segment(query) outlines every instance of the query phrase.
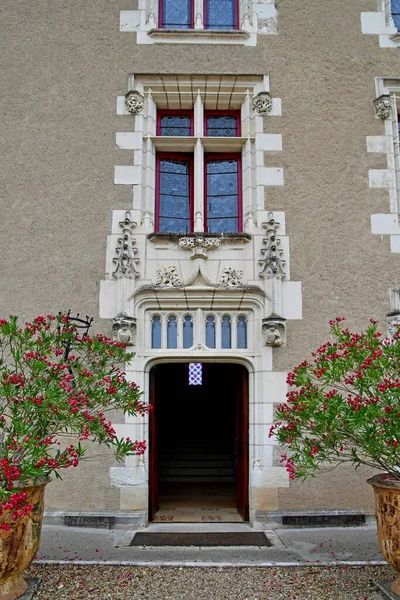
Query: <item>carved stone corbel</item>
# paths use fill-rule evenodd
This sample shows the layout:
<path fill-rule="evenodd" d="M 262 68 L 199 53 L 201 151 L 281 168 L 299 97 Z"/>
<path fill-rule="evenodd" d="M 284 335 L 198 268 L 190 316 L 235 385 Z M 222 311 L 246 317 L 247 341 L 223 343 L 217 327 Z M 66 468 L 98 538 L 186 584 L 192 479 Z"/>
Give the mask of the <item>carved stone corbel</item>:
<path fill-rule="evenodd" d="M 387 119 L 391 117 L 391 104 L 390 95 L 384 94 L 374 100 L 374 106 L 375 114 L 378 118 L 383 119 Z"/>
<path fill-rule="evenodd" d="M 253 99 L 252 103 L 254 111 L 263 116 L 267 115 L 271 113 L 273 104 L 272 97 L 270 93 L 266 91 L 262 91 L 256 95 Z"/>
<path fill-rule="evenodd" d="M 262 332 L 265 346 L 274 347 L 278 347 L 286 345 L 286 321 L 285 319 L 274 314 L 271 314 L 268 318 L 263 319 L 262 328 Z"/>
<path fill-rule="evenodd" d="M 143 110 L 144 106 L 144 97 L 141 93 L 136 90 L 129 90 L 125 96 L 125 104 L 127 111 L 131 114 L 139 114 Z"/>
<path fill-rule="evenodd" d="M 113 340 L 117 342 L 126 346 L 136 346 L 137 327 L 136 322 L 136 318 L 131 317 L 125 313 L 121 313 L 113 319 L 112 332 Z"/>
<path fill-rule="evenodd" d="M 211 238 L 200 236 L 196 236 L 194 237 L 184 237 L 180 238 L 179 242 L 179 246 L 184 249 L 190 249 L 192 252 L 191 259 L 201 258 L 206 260 L 208 257 L 207 251 L 219 247 L 221 241 L 217 238 Z"/>

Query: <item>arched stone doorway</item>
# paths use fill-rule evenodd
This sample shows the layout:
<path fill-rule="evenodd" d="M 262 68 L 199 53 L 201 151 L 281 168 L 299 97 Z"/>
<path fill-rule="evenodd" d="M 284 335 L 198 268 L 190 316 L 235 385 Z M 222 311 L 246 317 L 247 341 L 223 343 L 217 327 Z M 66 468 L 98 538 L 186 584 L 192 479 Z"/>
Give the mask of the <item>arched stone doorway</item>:
<path fill-rule="evenodd" d="M 248 487 L 249 437 L 248 398 L 248 372 L 242 365 L 227 363 L 195 363 L 201 367 L 192 367 L 193 363 L 160 363 L 150 370 L 150 400 L 153 407 L 150 418 L 149 479 L 149 518 L 154 521 L 177 522 L 224 522 L 249 520 Z"/>

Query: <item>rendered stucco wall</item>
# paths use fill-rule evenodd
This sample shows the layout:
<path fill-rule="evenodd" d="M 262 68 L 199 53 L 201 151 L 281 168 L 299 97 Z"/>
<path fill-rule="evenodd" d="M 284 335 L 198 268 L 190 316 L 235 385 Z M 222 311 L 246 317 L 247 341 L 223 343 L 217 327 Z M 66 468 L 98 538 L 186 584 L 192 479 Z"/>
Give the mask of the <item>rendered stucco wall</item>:
<path fill-rule="evenodd" d="M 273 95 L 282 99 L 282 117 L 267 120 L 268 133 L 283 133 L 283 152 L 266 154 L 266 166 L 283 166 L 286 185 L 267 189 L 266 210 L 285 211 L 287 232 L 290 236 L 291 279 L 303 283 L 303 321 L 289 322 L 287 347 L 274 350 L 274 370 L 285 371 L 309 355 L 310 351 L 326 339 L 329 319 L 337 315 L 348 317 L 351 328 L 362 328 L 370 317 L 378 318 L 385 328 L 388 288 L 399 283 L 399 256 L 390 252 L 388 238 L 371 234 L 370 214 L 388 212 L 388 192 L 368 187 L 368 169 L 385 169 L 387 160 L 383 154 L 367 154 L 366 136 L 384 135 L 384 124 L 373 115 L 374 77 L 384 76 L 400 77 L 400 62 L 397 48 L 380 48 L 377 37 L 361 34 L 360 11 L 376 11 L 376 0 L 359 2 L 304 0 L 292 4 L 279 0 L 279 34 L 259 37 L 256 47 L 226 46 L 136 46 L 134 33 L 119 33 L 119 10 L 135 8 L 135 3 L 106 0 L 83 4 L 77 0 L 34 3 L 3 0 L 0 7 L 0 68 L 2 76 L 0 163 L 0 315 L 17 313 L 28 319 L 38 314 L 66 309 L 98 316 L 99 281 L 105 276 L 106 237 L 110 230 L 112 210 L 131 208 L 130 188 L 113 184 L 114 164 L 132 164 L 133 152 L 115 150 L 115 131 L 129 131 L 132 118 L 115 115 L 115 98 L 125 92 L 129 72 L 268 73 Z M 279 508 L 323 508 L 372 506 L 372 493 L 364 483 L 365 474 L 339 468 L 308 485 L 299 483 L 279 492 Z M 88 466 L 65 475 L 64 481 L 53 484 L 47 491 L 47 508 L 118 509 L 119 491 L 109 486 L 109 461 L 105 460 L 104 470 Z M 107 333 L 106 323 L 96 319 L 94 327 Z M 92 497 L 84 494 L 89 480 Z M 356 495 L 348 485 L 358 485 Z"/>

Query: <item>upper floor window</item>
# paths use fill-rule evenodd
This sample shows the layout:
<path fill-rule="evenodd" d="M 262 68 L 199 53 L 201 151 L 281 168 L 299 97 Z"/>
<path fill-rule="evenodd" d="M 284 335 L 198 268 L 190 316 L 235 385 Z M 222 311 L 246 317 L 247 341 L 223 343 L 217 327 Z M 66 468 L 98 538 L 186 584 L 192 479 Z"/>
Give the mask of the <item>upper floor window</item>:
<path fill-rule="evenodd" d="M 193 4 L 193 0 L 161 0 L 159 6 L 160 13 L 159 17 L 159 21 L 161 28 L 168 29 L 191 29 L 194 27 L 193 18 L 194 9 Z"/>
<path fill-rule="evenodd" d="M 238 21 L 239 11 L 238 0 L 204 0 L 204 10 L 205 16 L 204 21 L 206 29 L 225 30 L 234 29 L 238 29 Z"/>
<path fill-rule="evenodd" d="M 236 155 L 231 156 L 227 155 L 220 156 L 211 154 L 206 156 L 205 181 L 206 192 L 205 215 L 206 231 L 213 233 L 235 233 L 241 231 L 241 161 L 240 156 Z"/>
<path fill-rule="evenodd" d="M 212 137 L 240 137 L 241 133 L 240 130 L 240 113 L 237 111 L 206 111 L 205 116 L 205 135 Z"/>
<path fill-rule="evenodd" d="M 222 30 L 234 30 L 239 28 L 239 9 L 238 0 L 203 0 L 203 17 L 205 29 Z M 159 6 L 159 19 L 160 27 L 164 29 L 194 29 L 195 0 L 161 0 Z"/>
<path fill-rule="evenodd" d="M 157 180 L 156 185 L 157 189 L 156 208 L 155 214 L 156 224 L 156 230 L 160 232 L 167 232 L 186 233 L 192 230 L 193 195 L 192 174 L 192 156 L 183 154 L 169 155 L 171 154 L 162 154 L 157 156 Z"/>
<path fill-rule="evenodd" d="M 394 23 L 398 31 L 400 31 L 400 0 L 391 0 L 391 12 L 393 20 Z"/>

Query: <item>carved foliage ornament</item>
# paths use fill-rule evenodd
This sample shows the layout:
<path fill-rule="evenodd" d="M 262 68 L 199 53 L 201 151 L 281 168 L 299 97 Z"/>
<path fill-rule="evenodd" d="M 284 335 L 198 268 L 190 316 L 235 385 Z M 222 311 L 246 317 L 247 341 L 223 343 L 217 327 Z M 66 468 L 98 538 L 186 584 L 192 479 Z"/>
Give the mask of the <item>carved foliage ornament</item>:
<path fill-rule="evenodd" d="M 256 95 L 253 99 L 253 108 L 258 114 L 263 115 L 267 115 L 271 113 L 272 107 L 272 97 L 270 93 L 265 91 L 262 91 Z"/>
<path fill-rule="evenodd" d="M 157 279 L 156 286 L 162 288 L 174 288 L 181 287 L 182 283 L 175 266 L 166 266 L 168 267 L 163 267 L 157 270 Z"/>
<path fill-rule="evenodd" d="M 136 345 L 136 319 L 131 317 L 124 313 L 119 313 L 113 320 L 112 330 L 113 340 L 117 342 L 126 346 Z"/>
<path fill-rule="evenodd" d="M 125 96 L 125 104 L 127 111 L 131 114 L 139 114 L 143 110 L 144 104 L 144 96 L 136 90 L 130 90 Z"/>
<path fill-rule="evenodd" d="M 220 240 L 217 238 L 208 238 L 200 236 L 194 237 L 184 237 L 179 240 L 179 246 L 184 249 L 192 249 L 192 259 L 200 258 L 207 259 L 208 257 L 207 251 L 211 249 L 216 248 L 220 245 Z"/>
<path fill-rule="evenodd" d="M 387 119 L 391 117 L 391 103 L 389 95 L 382 95 L 374 100 L 374 107 L 376 116 L 381 119 Z"/>
<path fill-rule="evenodd" d="M 266 229 L 266 236 L 263 240 L 263 242 L 266 247 L 260 250 L 264 258 L 259 260 L 259 264 L 263 267 L 259 275 L 262 278 L 273 278 L 282 279 L 285 275 L 284 267 L 286 263 L 281 257 L 283 250 L 278 248 L 280 241 L 276 236 L 276 232 L 280 224 L 274 220 L 272 213 L 269 213 L 270 220 L 266 223 L 262 223 L 262 227 Z"/>
<path fill-rule="evenodd" d="M 117 257 L 113 258 L 115 269 L 112 274 L 114 278 L 121 279 L 121 278 L 132 279 L 139 277 L 139 273 L 136 267 L 136 265 L 140 260 L 135 256 L 138 251 L 134 246 L 136 242 L 135 238 L 133 236 L 133 230 L 136 226 L 136 222 L 131 221 L 129 210 L 125 214 L 125 219 L 119 223 L 119 224 L 123 231 L 123 237 L 119 238 L 116 250 Z"/>
<path fill-rule="evenodd" d="M 243 277 L 243 271 L 241 270 L 235 269 L 231 267 L 225 267 L 222 275 L 221 276 L 219 284 L 223 287 L 229 288 L 233 288 L 244 287 L 241 281 Z"/>

